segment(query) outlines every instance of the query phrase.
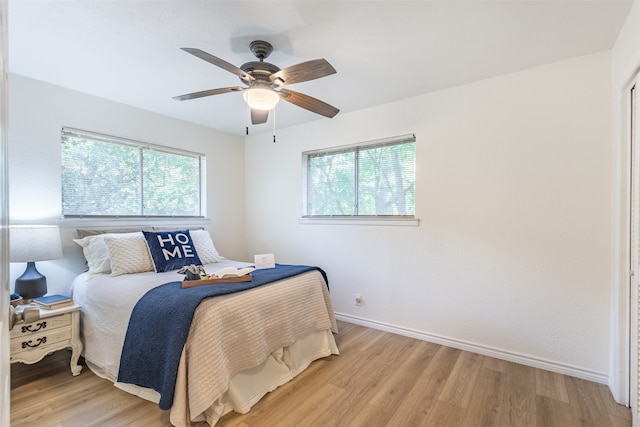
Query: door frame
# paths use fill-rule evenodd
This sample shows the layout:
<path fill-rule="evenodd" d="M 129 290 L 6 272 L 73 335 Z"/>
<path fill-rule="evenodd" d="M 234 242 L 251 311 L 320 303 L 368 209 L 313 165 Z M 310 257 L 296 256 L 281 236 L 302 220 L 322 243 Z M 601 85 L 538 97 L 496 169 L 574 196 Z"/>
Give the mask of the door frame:
<path fill-rule="evenodd" d="M 8 37 L 7 22 L 8 4 L 7 0 L 0 0 L 0 426 L 9 426 L 10 420 L 10 376 L 9 353 L 9 331 L 8 327 L 9 311 L 9 246 L 8 242 L 9 230 L 9 209 L 8 158 L 8 94 L 7 68 L 8 48 Z"/>
<path fill-rule="evenodd" d="M 631 130 L 630 92 L 640 73 L 640 66 L 638 66 L 619 90 L 617 98 L 619 103 L 615 105 L 613 117 L 620 120 L 613 124 L 614 137 L 612 166 L 613 183 L 612 228 L 611 312 L 610 369 L 608 385 L 616 401 L 621 404 L 631 406 L 631 387 L 638 387 L 638 379 L 631 378 L 631 285 L 631 252 L 630 248 L 631 240 Z M 640 271 L 636 273 L 640 280 Z M 640 166 L 636 172 L 640 173 Z"/>
<path fill-rule="evenodd" d="M 627 118 L 626 125 L 627 132 L 625 136 L 630 148 L 630 182 L 629 236 L 629 272 L 628 277 L 629 293 L 629 405 L 632 411 L 632 423 L 634 427 L 640 427 L 639 407 L 640 397 L 638 393 L 638 380 L 640 376 L 640 361 L 638 355 L 640 331 L 640 296 L 639 292 L 640 274 L 640 140 L 638 136 L 638 91 L 640 87 L 640 74 L 636 74 L 628 87 L 622 100 L 628 107 L 624 114 Z"/>

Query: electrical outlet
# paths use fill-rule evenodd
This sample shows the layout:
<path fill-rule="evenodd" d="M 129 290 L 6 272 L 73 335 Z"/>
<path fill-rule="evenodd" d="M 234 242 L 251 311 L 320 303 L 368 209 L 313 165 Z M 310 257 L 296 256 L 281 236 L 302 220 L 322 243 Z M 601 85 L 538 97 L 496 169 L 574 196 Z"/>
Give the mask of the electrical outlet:
<path fill-rule="evenodd" d="M 356 293 L 358 294 L 354 294 L 354 304 L 357 306 L 361 306 L 363 305 L 363 301 L 362 294 Z"/>

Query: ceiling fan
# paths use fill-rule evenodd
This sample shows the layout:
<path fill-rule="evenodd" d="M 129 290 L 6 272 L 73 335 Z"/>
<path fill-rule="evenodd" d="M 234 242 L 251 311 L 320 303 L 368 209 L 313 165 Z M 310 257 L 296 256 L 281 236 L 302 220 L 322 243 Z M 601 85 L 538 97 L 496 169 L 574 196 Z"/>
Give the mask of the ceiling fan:
<path fill-rule="evenodd" d="M 264 61 L 273 51 L 272 45 L 266 41 L 256 40 L 251 42 L 249 48 L 259 61 L 251 61 L 237 67 L 215 56 L 196 48 L 180 48 L 185 51 L 238 76 L 247 87 L 235 86 L 201 91 L 174 97 L 172 98 L 181 101 L 232 92 L 244 92 L 243 97 L 251 109 L 251 118 L 252 124 L 261 124 L 267 121 L 269 110 L 273 109 L 280 99 L 284 100 L 307 110 L 330 118 L 335 116 L 340 110 L 324 102 L 310 96 L 284 88 L 284 86 L 316 79 L 336 73 L 335 69 L 324 59 L 317 59 L 297 64 L 283 69 Z"/>

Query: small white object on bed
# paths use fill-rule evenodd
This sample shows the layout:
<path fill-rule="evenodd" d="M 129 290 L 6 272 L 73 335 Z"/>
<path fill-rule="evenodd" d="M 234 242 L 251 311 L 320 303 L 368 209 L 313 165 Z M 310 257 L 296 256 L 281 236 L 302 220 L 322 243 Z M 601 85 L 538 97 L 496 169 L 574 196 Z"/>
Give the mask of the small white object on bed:
<path fill-rule="evenodd" d="M 202 302 L 195 313 L 190 332 L 182 353 L 170 417 L 173 425 L 186 426 L 206 420 L 212 427 L 222 415 L 232 410 L 244 414 L 265 394 L 292 379 L 317 359 L 339 353 L 333 336 L 337 328 L 329 294 L 322 275 L 317 271 L 311 271 L 291 278 L 242 292 L 208 299 Z M 134 274 L 83 273 L 74 280 L 72 290 L 73 299 L 82 306 L 81 329 L 84 346 L 83 354 L 90 369 L 98 375 L 115 382 L 118 374 L 121 348 L 126 334 L 129 318 L 136 303 L 149 289 L 173 281 L 181 281 L 184 276 L 175 272 L 158 273 L 148 271 Z M 158 403 L 159 394 L 152 390 L 128 384 L 115 383 L 119 388 Z M 207 272 L 219 270 L 225 267 L 245 267 L 251 264 L 227 260 L 221 257 L 221 262 L 205 265 Z"/>

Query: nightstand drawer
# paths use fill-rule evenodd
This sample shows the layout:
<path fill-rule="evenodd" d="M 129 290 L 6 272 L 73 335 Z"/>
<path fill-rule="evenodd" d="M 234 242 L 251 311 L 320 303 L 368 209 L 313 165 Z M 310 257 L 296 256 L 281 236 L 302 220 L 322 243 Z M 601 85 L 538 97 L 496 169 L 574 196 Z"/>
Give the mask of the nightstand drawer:
<path fill-rule="evenodd" d="M 46 348 L 63 341 L 70 341 L 72 335 L 71 332 L 71 328 L 59 328 L 48 332 L 15 338 L 11 340 L 10 348 L 11 356 L 17 356 L 20 352 L 30 351 L 34 349 Z"/>
<path fill-rule="evenodd" d="M 17 325 L 10 331 L 10 338 L 12 339 L 20 337 L 24 337 L 45 332 L 61 327 L 69 326 L 71 323 L 71 316 L 67 314 L 65 315 L 42 319 L 25 325 Z"/>

